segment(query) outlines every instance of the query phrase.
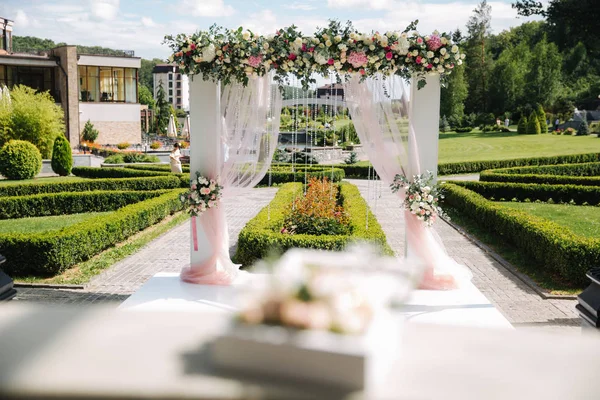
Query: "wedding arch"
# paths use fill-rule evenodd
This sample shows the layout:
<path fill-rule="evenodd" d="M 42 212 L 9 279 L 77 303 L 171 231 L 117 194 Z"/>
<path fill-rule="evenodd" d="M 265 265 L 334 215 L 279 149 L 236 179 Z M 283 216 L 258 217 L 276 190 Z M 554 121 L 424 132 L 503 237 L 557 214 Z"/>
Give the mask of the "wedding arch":
<path fill-rule="evenodd" d="M 344 25 L 332 20 L 327 27 L 318 29 L 313 36 L 305 36 L 293 26 L 277 30 L 273 35 L 263 36 L 241 29 L 231 30 L 215 26 L 191 35 L 166 36 L 165 41 L 174 50 L 170 60 L 178 65 L 181 72 L 190 75 L 191 155 L 192 191 L 186 200 L 192 215 L 191 262 L 181 273 L 183 281 L 204 284 L 232 284 L 239 268 L 230 260 L 225 211 L 217 205 L 221 196 L 236 196 L 255 186 L 267 174 L 278 140 L 282 99 L 279 88 L 293 80 L 305 90 L 315 86 L 317 75 L 333 78 L 343 86 L 349 111 L 364 149 L 381 179 L 390 183 L 398 173 L 408 177 L 427 171 L 437 171 L 440 84 L 465 57 L 447 33 L 419 34 L 413 22 L 404 31 L 360 33 L 349 23 Z M 407 249 L 427 265 L 425 284 L 431 288 L 449 288 L 455 285 L 452 279 L 439 273 L 441 266 L 452 264 L 434 233 L 409 212 L 405 212 Z M 409 102 L 402 81 L 409 82 L 411 93 Z M 405 129 L 398 126 L 399 119 L 406 119 Z"/>

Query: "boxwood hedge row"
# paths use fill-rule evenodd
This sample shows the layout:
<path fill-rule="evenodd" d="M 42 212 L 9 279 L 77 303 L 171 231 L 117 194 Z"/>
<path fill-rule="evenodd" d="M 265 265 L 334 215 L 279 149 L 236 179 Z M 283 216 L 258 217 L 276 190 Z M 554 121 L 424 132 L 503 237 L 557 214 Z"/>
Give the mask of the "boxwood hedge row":
<path fill-rule="evenodd" d="M 112 211 L 130 204 L 146 200 L 164 194 L 164 190 L 159 191 L 105 191 L 83 192 L 70 192 L 4 197 L 0 197 L 0 219 L 9 219 L 29 217 L 34 217 L 92 212 Z"/>
<path fill-rule="evenodd" d="M 334 182 L 339 182 L 345 177 L 344 170 L 337 168 L 327 168 L 296 166 L 294 173 L 291 167 L 281 167 L 273 167 L 262 179 L 258 184 L 260 186 L 266 186 L 270 184 L 278 184 L 294 182 L 303 182 L 313 177 L 320 178 L 324 176 L 333 181 Z"/>
<path fill-rule="evenodd" d="M 473 216 L 472 220 L 485 229 L 491 230 L 513 244 L 532 257 L 549 272 L 557 275 L 564 279 L 566 283 L 581 287 L 589 283 L 585 274 L 590 268 L 600 266 L 600 240 L 581 237 L 553 222 L 516 210 L 508 209 L 488 200 L 481 195 L 469 189 L 470 187 L 447 183 L 444 187 L 446 191 L 446 203 L 454 208 L 465 216 Z"/>
<path fill-rule="evenodd" d="M 166 164 L 155 164 L 151 165 L 135 164 L 130 165 L 125 165 L 124 168 L 131 169 L 149 171 L 166 172 L 170 172 L 170 165 Z M 182 173 L 189 173 L 190 169 L 189 165 L 182 165 Z"/>
<path fill-rule="evenodd" d="M 109 215 L 105 215 L 70 226 L 60 230 L 44 232 L 36 234 L 0 234 L 0 253 L 6 256 L 7 260 L 3 265 L 3 269 L 10 275 L 16 277 L 29 275 L 48 276 L 59 273 L 79 262 L 86 260 L 105 249 L 126 239 L 130 236 L 158 222 L 167 216 L 183 208 L 178 196 L 184 191 L 180 189 L 170 191 L 157 197 L 123 207 Z"/>
<path fill-rule="evenodd" d="M 49 182 L 14 184 L 10 184 L 0 185 L 0 197 L 5 196 L 20 196 L 44 193 L 75 192 L 82 192 L 100 190 L 123 190 L 146 191 L 151 190 L 172 189 L 181 187 L 182 181 L 178 176 L 166 175 L 160 176 L 142 178 L 100 179 L 86 179 L 58 182 Z M 189 185 L 186 179 L 186 187 Z"/>
<path fill-rule="evenodd" d="M 545 184 L 566 184 L 590 186 L 600 186 L 600 162 L 592 163 L 570 164 L 548 166 L 509 168 L 483 171 L 480 175 L 480 180 L 490 182 L 540 183 Z"/>
<path fill-rule="evenodd" d="M 579 205 L 595 205 L 600 204 L 600 186 L 560 185 L 517 183 L 481 182 L 467 181 L 456 181 L 455 184 L 464 187 L 477 193 L 488 199 L 510 201 L 514 199 L 521 201 L 534 201 L 538 200 L 544 202 L 551 201 L 555 203 L 573 203 Z"/>
<path fill-rule="evenodd" d="M 249 266 L 258 259 L 266 257 L 273 248 L 284 250 L 291 248 L 312 248 L 330 250 L 340 250 L 344 248 L 350 243 L 358 241 L 368 241 L 380 245 L 386 254 L 394 254 L 387 242 L 384 232 L 365 202 L 356 186 L 346 183 L 340 183 L 340 194 L 345 210 L 349 213 L 352 230 L 352 235 L 293 235 L 280 233 L 286 213 L 289 209 L 295 197 L 302 195 L 302 183 L 288 183 L 281 187 L 269 205 L 261 210 L 241 231 L 238 240 L 238 247 L 234 258 L 236 262 Z M 368 228 L 366 224 L 367 212 L 369 216 Z"/>
<path fill-rule="evenodd" d="M 169 171 L 161 172 L 157 171 L 135 170 L 127 168 L 119 167 L 100 168 L 96 167 L 74 167 L 72 170 L 73 175 L 85 178 L 121 178 L 144 177 L 165 176 L 169 175 Z"/>

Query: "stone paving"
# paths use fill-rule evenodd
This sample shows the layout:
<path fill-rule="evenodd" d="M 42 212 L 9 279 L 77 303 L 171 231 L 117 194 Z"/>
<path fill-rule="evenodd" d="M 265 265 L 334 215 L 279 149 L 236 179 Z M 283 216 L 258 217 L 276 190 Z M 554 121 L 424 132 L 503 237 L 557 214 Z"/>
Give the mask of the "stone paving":
<path fill-rule="evenodd" d="M 579 320 L 574 308 L 576 300 L 546 300 L 475 245 L 445 222 L 440 221 L 435 228 L 441 237 L 450 256 L 460 263 L 470 268 L 473 273 L 473 282 L 481 291 L 515 327 L 567 333 L 580 333 Z M 91 304 L 101 302 L 122 302 L 154 274 L 161 271 L 179 271 L 189 260 L 189 227 L 187 223 L 175 228 L 155 240 L 137 253 L 121 261 L 92 280 L 85 290 L 68 290 L 29 288 L 19 288 L 16 300 L 49 303 L 64 303 Z M 385 232 L 389 243 L 398 254 L 404 254 L 404 221 L 396 198 L 383 183 L 361 180 L 349 180 L 359 187 L 364 197 L 369 199 L 369 204 Z M 225 204 L 233 250 L 240 230 L 255 214 L 271 200 L 277 189 L 273 188 L 254 189 L 242 199 L 225 200 Z"/>

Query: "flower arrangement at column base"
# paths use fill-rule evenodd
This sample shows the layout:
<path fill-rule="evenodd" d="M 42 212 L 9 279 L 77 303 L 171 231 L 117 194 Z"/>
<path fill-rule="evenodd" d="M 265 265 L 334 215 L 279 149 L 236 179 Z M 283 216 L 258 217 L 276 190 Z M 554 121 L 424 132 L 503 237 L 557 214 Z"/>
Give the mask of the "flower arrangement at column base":
<path fill-rule="evenodd" d="M 425 174 L 414 175 L 411 181 L 406 176 L 397 174 L 390 186 L 392 191 L 404 196 L 403 203 L 405 214 L 408 247 L 418 255 L 426 265 L 426 269 L 419 287 L 423 290 L 449 290 L 458 288 L 458 283 L 454 276 L 448 273 L 440 273 L 441 265 L 456 263 L 442 251 L 433 252 L 434 247 L 439 250 L 439 246 L 434 246 L 435 237 L 433 232 L 429 229 L 437 219 L 445 214 L 439 205 L 439 201 L 444 198 L 442 191 L 434 182 L 434 175 L 428 170 Z"/>
<path fill-rule="evenodd" d="M 414 286 L 417 268 L 396 258 L 376 256 L 373 252 L 359 248 L 343 253 L 301 249 L 290 250 L 279 260 L 271 265 L 273 270 L 270 282 L 251 295 L 252 300 L 245 303 L 249 305 L 237 315 L 229 331 L 215 340 L 210 351 L 214 362 L 221 369 L 257 373 L 275 378 L 310 382 L 351 390 L 367 389 L 386 377 L 386 371 L 396 358 L 401 336 L 400 328 L 402 317 L 388 313 L 390 303 L 402 304 Z"/>

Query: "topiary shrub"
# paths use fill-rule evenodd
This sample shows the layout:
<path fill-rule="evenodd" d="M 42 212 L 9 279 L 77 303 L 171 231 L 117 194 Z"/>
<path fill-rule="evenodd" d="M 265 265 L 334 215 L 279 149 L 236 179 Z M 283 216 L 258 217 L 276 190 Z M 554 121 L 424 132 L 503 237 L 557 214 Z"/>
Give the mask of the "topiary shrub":
<path fill-rule="evenodd" d="M 31 142 L 16 140 L 11 140 L 0 149 L 0 174 L 9 179 L 16 180 L 20 180 L 31 179 L 37 175 L 41 170 L 42 166 L 42 159 L 40 151 Z"/>
<path fill-rule="evenodd" d="M 56 173 L 61 176 L 68 176 L 71 172 L 73 162 L 71 148 L 69 143 L 65 136 L 59 135 L 55 140 L 53 148 L 53 153 L 51 163 L 52 170 Z"/>
<path fill-rule="evenodd" d="M 547 117 L 545 112 L 541 104 L 537 104 L 536 111 L 538 122 L 539 120 L 541 134 L 542 133 L 548 133 Z"/>
<path fill-rule="evenodd" d="M 541 130 L 539 120 L 538 120 L 536 112 L 532 112 L 528 120 L 526 133 L 529 134 L 533 135 L 537 134 L 541 134 Z"/>
<path fill-rule="evenodd" d="M 442 132 L 449 132 L 451 129 L 448 120 L 444 114 L 440 120 L 439 127 L 439 131 Z"/>
<path fill-rule="evenodd" d="M 117 146 L 118 149 L 123 150 L 129 148 L 131 146 L 130 143 L 126 142 L 121 142 L 123 143 L 118 143 Z"/>
<path fill-rule="evenodd" d="M 576 135 L 579 136 L 586 136 L 590 134 L 589 127 L 586 121 L 583 121 L 580 125 L 578 130 L 577 131 Z"/>
<path fill-rule="evenodd" d="M 520 134 L 526 134 L 527 132 L 527 126 L 528 124 L 527 117 L 523 115 L 520 119 L 518 124 L 517 133 Z"/>
<path fill-rule="evenodd" d="M 163 144 L 159 141 L 154 141 L 150 144 L 150 148 L 154 150 L 155 150 L 159 149 L 162 145 Z"/>
<path fill-rule="evenodd" d="M 84 128 L 82 132 L 82 137 L 83 141 L 89 142 L 92 143 L 96 140 L 99 134 L 98 130 L 96 130 L 90 120 L 88 120 L 85 124 Z"/>

